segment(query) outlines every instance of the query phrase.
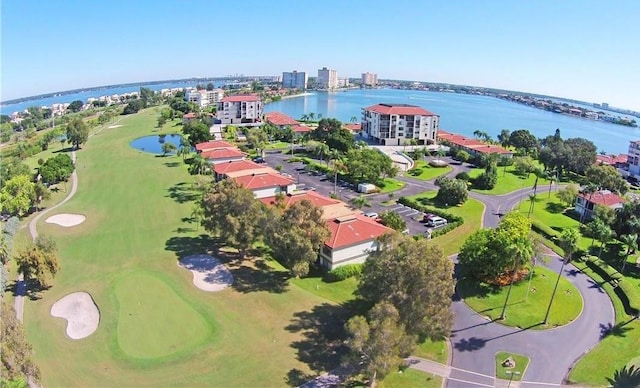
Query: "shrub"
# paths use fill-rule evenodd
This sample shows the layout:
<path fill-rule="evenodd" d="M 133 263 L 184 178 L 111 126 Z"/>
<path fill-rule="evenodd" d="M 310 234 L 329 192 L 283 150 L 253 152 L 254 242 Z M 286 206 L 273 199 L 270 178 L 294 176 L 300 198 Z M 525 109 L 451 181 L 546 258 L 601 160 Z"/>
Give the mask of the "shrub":
<path fill-rule="evenodd" d="M 614 291 L 623 304 L 626 313 L 630 315 L 637 315 L 640 311 L 640 288 L 636 287 L 632 282 L 625 281 L 624 276 L 607 264 L 602 260 L 592 256 L 587 258 L 586 265 L 599 275 L 606 281 L 610 283 L 614 286 Z"/>
<path fill-rule="evenodd" d="M 531 223 L 532 230 L 542 235 L 546 238 L 551 240 L 554 241 L 559 237 L 559 232 L 558 232 L 545 224 L 537 220 L 532 220 Z"/>
<path fill-rule="evenodd" d="M 456 174 L 455 178 L 459 180 L 465 181 L 465 182 L 470 180 L 470 177 L 468 173 L 463 171 L 457 174 Z"/>
<path fill-rule="evenodd" d="M 350 264 L 338 267 L 328 272 L 325 276 L 325 280 L 329 282 L 335 282 L 344 280 L 354 276 L 360 276 L 362 269 L 362 264 Z"/>

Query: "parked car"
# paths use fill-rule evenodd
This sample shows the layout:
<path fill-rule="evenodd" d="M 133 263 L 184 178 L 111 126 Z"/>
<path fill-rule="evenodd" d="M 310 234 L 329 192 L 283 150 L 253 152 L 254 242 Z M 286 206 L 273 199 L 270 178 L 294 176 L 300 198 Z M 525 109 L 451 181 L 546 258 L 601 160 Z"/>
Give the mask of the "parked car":
<path fill-rule="evenodd" d="M 429 222 L 427 221 L 433 217 L 435 217 L 435 215 L 430 213 L 425 213 L 423 217 L 423 222 Z"/>
<path fill-rule="evenodd" d="M 445 225 L 449 222 L 447 220 L 441 217 L 435 216 L 431 217 L 430 217 L 426 223 L 427 226 L 432 227 L 440 227 Z"/>
<path fill-rule="evenodd" d="M 364 216 L 371 218 L 372 218 L 376 219 L 379 218 L 379 214 L 375 212 L 367 212 L 369 213 L 365 213 Z"/>
<path fill-rule="evenodd" d="M 255 157 L 254 159 L 253 157 L 253 162 L 258 163 L 264 163 L 266 162 L 264 158 L 262 157 Z"/>

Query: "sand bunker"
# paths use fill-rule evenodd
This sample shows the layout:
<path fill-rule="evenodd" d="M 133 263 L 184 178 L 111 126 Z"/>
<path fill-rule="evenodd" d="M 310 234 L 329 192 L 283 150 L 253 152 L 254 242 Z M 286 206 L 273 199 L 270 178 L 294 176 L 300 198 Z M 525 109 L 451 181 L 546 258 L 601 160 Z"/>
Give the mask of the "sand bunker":
<path fill-rule="evenodd" d="M 111 129 L 121 127 L 124 125 L 116 124 L 118 125 L 112 125 L 107 128 Z"/>
<path fill-rule="evenodd" d="M 84 222 L 86 218 L 84 215 L 74 214 L 66 214 L 58 214 L 50 217 L 46 219 L 45 223 L 51 223 L 59 225 L 65 227 L 70 227 L 78 225 Z"/>
<path fill-rule="evenodd" d="M 68 295 L 58 300 L 51 308 L 51 316 L 67 319 L 67 326 L 66 333 L 72 339 L 82 339 L 92 334 L 97 329 L 100 318 L 100 314 L 91 296 L 85 292 L 77 292 Z"/>
<path fill-rule="evenodd" d="M 183 258 L 181 261 L 178 261 L 178 265 L 192 272 L 194 285 L 200 289 L 206 291 L 219 291 L 224 289 L 233 283 L 233 277 L 229 270 L 215 258 L 209 255 L 202 254 L 200 255 L 194 255 Z"/>

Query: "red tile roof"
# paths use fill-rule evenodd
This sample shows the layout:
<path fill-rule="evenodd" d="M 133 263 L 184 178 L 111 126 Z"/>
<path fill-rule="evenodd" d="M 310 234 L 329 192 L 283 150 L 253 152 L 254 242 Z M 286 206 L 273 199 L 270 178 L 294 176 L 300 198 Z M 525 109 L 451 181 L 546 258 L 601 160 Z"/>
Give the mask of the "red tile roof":
<path fill-rule="evenodd" d="M 237 149 L 237 147 L 225 141 L 219 140 L 215 140 L 197 144 L 196 145 L 195 147 L 197 151 L 204 151 L 222 148 L 228 148 Z"/>
<path fill-rule="evenodd" d="M 447 141 L 457 146 L 476 151 L 476 152 L 489 154 L 493 153 L 502 154 L 512 154 L 514 153 L 498 145 L 488 144 L 472 138 L 468 138 L 461 135 L 439 130 L 437 136 L 440 141 Z"/>
<path fill-rule="evenodd" d="M 345 128 L 353 132 L 359 131 L 362 129 L 362 125 L 359 123 L 350 123 L 352 124 L 348 124 L 344 125 Z"/>
<path fill-rule="evenodd" d="M 247 160 L 239 160 L 237 161 L 231 161 L 220 163 L 215 165 L 214 169 L 216 173 L 221 175 L 223 174 L 227 174 L 232 172 L 246 170 L 262 168 L 263 166 L 254 162 Z"/>
<path fill-rule="evenodd" d="M 336 204 L 341 203 L 341 201 L 324 196 L 314 191 L 300 191 L 289 194 L 284 197 L 284 206 L 287 207 L 291 206 L 293 204 L 306 199 L 312 203 L 316 206 L 321 207 L 328 206 Z M 268 205 L 276 205 L 277 197 L 273 196 L 271 197 L 262 198 L 259 200 Z"/>
<path fill-rule="evenodd" d="M 265 114 L 265 120 L 276 126 L 284 126 L 289 125 L 293 126 L 296 125 L 300 125 L 300 123 L 291 117 L 283 113 L 279 112 L 270 112 Z"/>
<path fill-rule="evenodd" d="M 188 113 L 184 115 L 183 114 L 183 119 L 194 119 L 198 116 L 195 113 L 191 112 L 192 113 Z"/>
<path fill-rule="evenodd" d="M 372 219 L 359 214 L 355 214 L 349 216 L 341 217 L 328 221 L 327 225 L 331 233 L 330 237 L 324 244 L 331 248 L 335 249 L 369 241 L 386 233 L 394 232 L 393 230 L 381 224 L 376 222 Z"/>
<path fill-rule="evenodd" d="M 619 196 L 618 195 L 607 190 L 604 190 L 593 193 L 583 193 L 579 194 L 580 197 L 585 199 L 588 202 L 590 202 L 596 205 L 611 207 L 611 206 L 621 204 L 626 202 L 626 199 Z"/>
<path fill-rule="evenodd" d="M 628 162 L 628 155 L 624 154 L 621 154 L 616 156 L 612 155 L 597 155 L 596 158 L 596 163 L 602 164 L 609 165 L 623 164 Z"/>
<path fill-rule="evenodd" d="M 422 108 L 418 106 L 403 104 L 378 104 L 364 109 L 386 115 L 394 114 L 397 115 L 414 115 L 433 116 L 437 116 L 437 115 Z"/>
<path fill-rule="evenodd" d="M 293 179 L 278 174 L 268 173 L 258 174 L 249 175 L 233 178 L 238 184 L 246 188 L 251 190 L 275 187 L 282 186 L 287 186 L 293 183 Z"/>
<path fill-rule="evenodd" d="M 208 150 L 201 153 L 201 156 L 206 159 L 213 160 L 218 159 L 239 158 L 243 158 L 246 154 L 236 149 L 224 148 L 220 148 L 218 149 Z"/>
<path fill-rule="evenodd" d="M 312 130 L 310 127 L 303 125 L 294 125 L 290 128 L 296 133 L 303 133 L 308 132 Z"/>
<path fill-rule="evenodd" d="M 261 100 L 259 96 L 257 95 L 249 94 L 251 95 L 234 95 L 225 97 L 220 101 L 223 102 L 250 102 L 259 101 Z"/>

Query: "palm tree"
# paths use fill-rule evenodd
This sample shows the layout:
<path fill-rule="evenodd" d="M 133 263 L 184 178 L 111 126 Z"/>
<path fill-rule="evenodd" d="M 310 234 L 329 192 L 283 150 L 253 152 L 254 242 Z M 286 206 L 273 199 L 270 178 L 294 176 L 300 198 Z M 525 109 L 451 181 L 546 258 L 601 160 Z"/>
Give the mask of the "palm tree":
<path fill-rule="evenodd" d="M 357 118 L 356 116 L 352 116 L 350 119 L 350 122 L 355 123 L 356 123 L 358 119 Z"/>
<path fill-rule="evenodd" d="M 527 217 L 530 218 L 530 216 L 532 213 L 533 212 L 536 200 L 536 196 L 535 191 L 534 193 L 529 195 L 530 205 Z"/>
<path fill-rule="evenodd" d="M 603 249 L 605 245 L 611 238 L 615 236 L 615 233 L 608 225 L 604 224 L 606 226 L 597 232 L 599 232 L 598 237 L 598 239 L 601 244 L 599 251 L 598 258 L 600 258 L 603 251 Z"/>
<path fill-rule="evenodd" d="M 548 198 L 550 198 L 551 194 L 552 183 L 555 181 L 557 182 L 558 180 L 557 171 L 553 170 L 551 170 L 546 172 L 546 179 L 550 180 L 549 181 L 549 185 Z"/>
<path fill-rule="evenodd" d="M 513 242 L 509 248 L 510 253 L 513 255 L 513 261 L 514 263 L 512 271 L 511 279 L 509 287 L 502 311 L 499 319 L 503 320 L 505 318 L 505 314 L 512 287 L 514 282 L 518 267 L 527 261 L 531 260 L 534 254 L 532 245 L 530 240 L 527 238 L 520 237 Z"/>
<path fill-rule="evenodd" d="M 621 236 L 621 240 L 623 243 L 627 248 L 622 267 L 621 272 L 621 273 L 625 273 L 624 272 L 628 258 L 632 251 L 635 251 L 638 247 L 638 235 L 636 234 L 630 234 L 628 235 L 623 235 Z"/>
<path fill-rule="evenodd" d="M 308 114 L 308 118 L 310 121 L 314 121 L 315 117 L 315 113 L 311 112 Z"/>
<path fill-rule="evenodd" d="M 587 226 L 587 229 L 589 233 L 592 237 L 590 248 L 592 248 L 596 239 L 597 238 L 604 233 L 603 230 L 609 227 L 599 218 L 595 218 L 594 220 L 590 222 Z"/>
<path fill-rule="evenodd" d="M 535 166 L 531 172 L 533 172 L 535 175 L 535 179 L 533 187 L 534 193 L 535 196 L 537 192 L 538 182 L 540 177 L 544 176 L 544 172 L 542 168 L 539 166 Z"/>
<path fill-rule="evenodd" d="M 323 156 L 328 154 L 330 151 L 330 150 L 329 146 L 324 143 L 319 143 L 315 150 L 315 152 L 319 155 L 320 161 L 321 164 L 323 161 Z"/>
<path fill-rule="evenodd" d="M 576 229 L 570 228 L 572 229 L 565 229 L 562 234 L 558 242 L 560 247 L 564 250 L 565 256 L 563 259 L 561 268 L 558 275 L 546 313 L 543 323 L 547 325 L 550 311 L 557 289 L 559 282 L 560 278 L 562 275 L 565 265 L 570 262 L 573 254 L 576 250 L 579 237 L 579 233 Z"/>
<path fill-rule="evenodd" d="M 361 209 L 362 207 L 370 205 L 369 204 L 369 200 L 362 194 L 357 197 L 355 197 L 350 201 L 353 206 L 357 209 Z"/>
<path fill-rule="evenodd" d="M 192 173 L 197 174 L 203 174 L 207 166 L 207 161 L 199 154 L 193 158 L 192 163 L 192 168 L 191 166 Z"/>
<path fill-rule="evenodd" d="M 309 120 L 309 115 L 305 114 L 303 114 L 300 119 L 301 121 L 305 122 Z"/>
<path fill-rule="evenodd" d="M 590 183 L 582 190 L 583 194 L 588 194 L 588 202 L 585 204 L 584 209 L 581 215 L 580 222 L 583 223 L 586 218 L 588 209 L 588 204 L 591 203 L 592 198 L 594 193 L 596 192 L 598 188 L 595 184 L 591 183 Z"/>
<path fill-rule="evenodd" d="M 346 170 L 346 164 L 341 160 L 339 152 L 335 150 L 333 150 L 330 155 L 334 171 L 334 195 L 337 195 L 337 181 L 338 173 L 343 172 L 343 174 Z"/>
<path fill-rule="evenodd" d="M 7 242 L 7 238 L 5 233 L 0 233 L 0 263 L 1 265 L 5 265 L 9 260 L 10 256 L 9 250 Z"/>

